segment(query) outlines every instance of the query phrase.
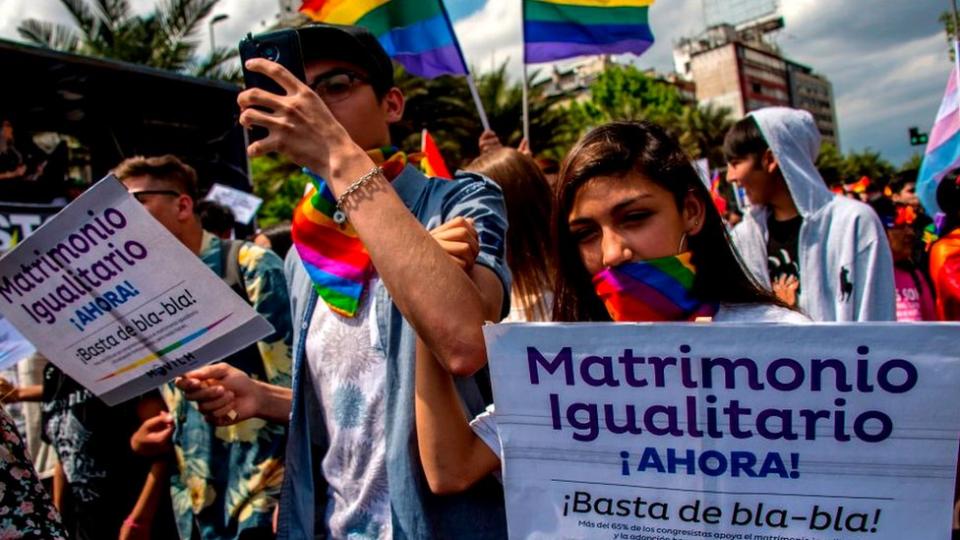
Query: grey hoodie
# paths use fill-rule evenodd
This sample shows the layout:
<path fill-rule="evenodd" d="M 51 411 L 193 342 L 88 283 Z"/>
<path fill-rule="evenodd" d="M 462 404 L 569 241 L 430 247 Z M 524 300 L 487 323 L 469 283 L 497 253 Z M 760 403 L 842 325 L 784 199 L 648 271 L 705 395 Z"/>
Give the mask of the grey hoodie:
<path fill-rule="evenodd" d="M 831 193 L 814 165 L 819 150 L 820 136 L 812 116 L 806 111 L 784 108 L 765 108 L 751 113 L 778 162 L 793 200 L 803 220 L 799 235 L 798 255 L 801 290 L 798 307 L 814 321 L 895 321 L 895 294 L 892 257 L 882 224 L 868 205 Z M 771 287 L 768 269 L 767 249 L 769 208 L 755 204 L 733 232 L 733 241 L 751 273 L 767 288 Z"/>

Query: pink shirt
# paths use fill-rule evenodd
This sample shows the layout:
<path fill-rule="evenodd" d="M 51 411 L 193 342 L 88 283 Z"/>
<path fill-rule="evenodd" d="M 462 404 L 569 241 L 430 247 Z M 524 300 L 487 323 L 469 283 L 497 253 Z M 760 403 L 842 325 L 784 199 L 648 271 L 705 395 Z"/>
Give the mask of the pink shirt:
<path fill-rule="evenodd" d="M 894 273 L 896 293 L 896 312 L 898 321 L 926 321 L 937 320 L 934 301 L 928 285 L 922 276 L 916 274 L 916 281 L 911 271 L 900 268 L 895 268 Z"/>

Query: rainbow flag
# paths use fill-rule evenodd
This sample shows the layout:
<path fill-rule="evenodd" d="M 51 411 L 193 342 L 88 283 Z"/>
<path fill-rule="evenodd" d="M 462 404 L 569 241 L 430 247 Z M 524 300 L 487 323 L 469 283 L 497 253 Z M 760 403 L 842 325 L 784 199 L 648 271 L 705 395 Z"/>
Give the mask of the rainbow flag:
<path fill-rule="evenodd" d="M 958 69 L 954 67 L 949 78 L 944 96 L 931 131 L 916 185 L 916 192 L 928 214 L 933 216 L 940 212 L 936 199 L 936 190 L 941 179 L 954 168 L 960 166 L 960 93 L 958 89 Z"/>
<path fill-rule="evenodd" d="M 304 0 L 299 11 L 317 22 L 365 27 L 378 38 L 388 55 L 401 64 L 412 74 L 426 78 L 432 78 L 442 75 L 467 75 L 468 71 L 451 23 L 441 0 Z"/>
<path fill-rule="evenodd" d="M 420 162 L 421 168 L 426 176 L 448 179 L 453 178 L 446 165 L 438 147 L 427 129 L 422 129 L 421 150 L 423 155 Z"/>
<path fill-rule="evenodd" d="M 654 37 L 648 23 L 648 11 L 654 0 L 523 0 L 524 57 L 527 64 L 554 61 L 577 56 L 630 53 L 640 55 L 654 43 Z"/>

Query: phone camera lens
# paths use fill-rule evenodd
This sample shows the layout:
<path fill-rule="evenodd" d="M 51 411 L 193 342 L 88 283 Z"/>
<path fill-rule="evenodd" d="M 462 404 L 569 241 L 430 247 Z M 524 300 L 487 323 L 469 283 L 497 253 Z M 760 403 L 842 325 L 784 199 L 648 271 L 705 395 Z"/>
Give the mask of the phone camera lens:
<path fill-rule="evenodd" d="M 268 60 L 275 62 L 279 59 L 280 53 L 279 48 L 274 45 L 266 45 L 261 51 L 262 57 Z"/>

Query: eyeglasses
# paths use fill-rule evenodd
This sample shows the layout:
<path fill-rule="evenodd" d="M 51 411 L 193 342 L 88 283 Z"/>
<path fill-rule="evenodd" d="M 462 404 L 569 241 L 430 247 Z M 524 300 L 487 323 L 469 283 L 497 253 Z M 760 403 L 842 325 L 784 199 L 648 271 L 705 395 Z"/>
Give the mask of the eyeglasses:
<path fill-rule="evenodd" d="M 146 203 L 145 202 L 144 196 L 151 195 L 166 195 L 171 196 L 178 197 L 182 194 L 173 190 L 142 190 L 140 191 L 129 192 L 136 200 L 142 204 Z"/>
<path fill-rule="evenodd" d="M 322 99 L 327 103 L 333 103 L 341 101 L 347 98 L 356 86 L 369 82 L 366 77 L 356 72 L 345 70 L 333 70 L 316 78 L 313 83 L 312 88 L 317 94 Z"/>

